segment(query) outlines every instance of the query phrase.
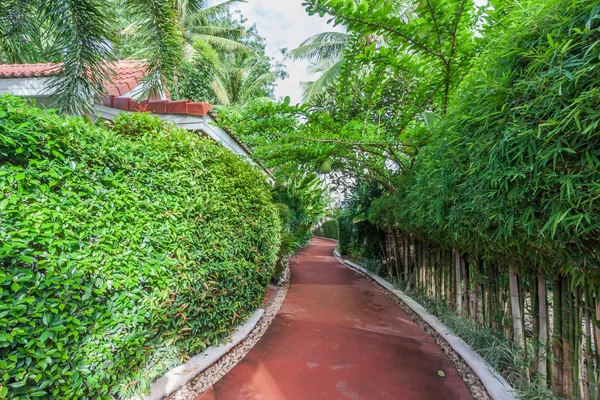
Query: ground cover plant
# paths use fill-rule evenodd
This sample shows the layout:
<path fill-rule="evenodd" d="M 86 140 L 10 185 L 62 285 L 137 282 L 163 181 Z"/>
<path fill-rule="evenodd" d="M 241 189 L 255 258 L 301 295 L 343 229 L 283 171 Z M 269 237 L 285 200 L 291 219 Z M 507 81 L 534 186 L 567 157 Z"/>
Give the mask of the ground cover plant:
<path fill-rule="evenodd" d="M 127 398 L 148 388 L 149 384 L 169 368 L 221 340 L 259 306 L 272 275 L 279 246 L 280 224 L 270 187 L 261 172 L 209 139 L 163 122 L 147 114 L 121 115 L 112 126 L 95 125 L 81 118 L 66 118 L 27 105 L 24 100 L 6 96 L 0 98 L 0 301 L 0 397 L 80 399 Z"/>

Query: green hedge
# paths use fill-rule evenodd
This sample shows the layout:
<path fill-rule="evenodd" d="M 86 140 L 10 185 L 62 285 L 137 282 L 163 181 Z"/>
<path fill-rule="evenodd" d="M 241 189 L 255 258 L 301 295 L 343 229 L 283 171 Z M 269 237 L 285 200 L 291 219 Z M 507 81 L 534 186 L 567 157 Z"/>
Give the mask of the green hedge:
<path fill-rule="evenodd" d="M 221 340 L 259 305 L 273 271 L 279 243 L 280 225 L 267 183 L 261 173 L 213 142 L 144 114 L 122 115 L 112 129 L 95 126 L 81 118 L 64 118 L 27 105 L 22 99 L 0 96 L 0 377 L 0 397 L 23 398 L 97 399 L 130 396 L 147 388 L 158 375 L 208 346 Z"/>
<path fill-rule="evenodd" d="M 314 235 L 317 236 L 339 240 L 339 234 L 338 219 L 331 219 L 324 222 L 318 227 L 314 230 Z"/>

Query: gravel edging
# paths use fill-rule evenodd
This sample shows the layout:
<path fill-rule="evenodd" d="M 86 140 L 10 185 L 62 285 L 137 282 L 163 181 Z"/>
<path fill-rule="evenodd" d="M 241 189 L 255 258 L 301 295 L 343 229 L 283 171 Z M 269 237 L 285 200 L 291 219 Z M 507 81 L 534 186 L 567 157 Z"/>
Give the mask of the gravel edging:
<path fill-rule="evenodd" d="M 471 349 L 469 345 L 456 336 L 435 317 L 429 313 L 415 301 L 401 291 L 396 289 L 388 282 L 353 263 L 342 259 L 336 249 L 333 253 L 338 262 L 363 275 L 389 297 L 418 325 L 429 335 L 444 352 L 453 363 L 475 399 L 482 400 L 517 400 L 518 398 L 506 380 L 496 371 L 478 354 Z M 478 370 L 476 374 L 473 369 Z"/>
<path fill-rule="evenodd" d="M 285 272 L 285 280 L 277 292 L 275 296 L 265 308 L 262 316 L 248 335 L 239 343 L 217 361 L 201 372 L 178 389 L 165 398 L 167 400 L 192 400 L 212 386 L 239 363 L 261 338 L 268 328 L 277 314 L 283 303 L 287 294 L 289 287 L 290 271 L 288 262 Z"/>

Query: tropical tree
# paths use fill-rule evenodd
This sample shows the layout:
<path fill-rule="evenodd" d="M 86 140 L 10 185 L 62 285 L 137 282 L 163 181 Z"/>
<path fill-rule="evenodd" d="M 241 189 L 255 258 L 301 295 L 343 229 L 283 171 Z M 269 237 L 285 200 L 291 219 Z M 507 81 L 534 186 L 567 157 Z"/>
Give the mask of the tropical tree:
<path fill-rule="evenodd" d="M 319 75 L 316 80 L 304 83 L 304 102 L 310 102 L 316 94 L 321 93 L 324 89 L 338 78 L 340 74 L 342 64 L 344 60 L 343 56 L 350 40 L 350 35 L 346 33 L 331 31 L 317 34 L 305 40 L 295 49 L 289 52 L 287 57 L 292 60 L 307 60 L 311 63 L 309 71 L 312 74 Z"/>
<path fill-rule="evenodd" d="M 271 70 L 263 71 L 263 66 L 260 59 L 248 56 L 240 56 L 235 55 L 223 55 L 216 66 L 215 75 L 211 85 L 215 97 L 220 105 L 226 106 L 235 105 L 245 105 L 250 101 L 259 98 L 269 99 L 268 86 L 274 82 L 277 77 L 277 73 Z"/>
<path fill-rule="evenodd" d="M 35 0 L 29 1 L 9 0 L 3 4 L 0 14 L 0 58 L 4 61 L 13 63 L 46 62 L 61 62 L 61 73 L 51 82 L 51 90 L 59 97 L 57 102 L 65 112 L 80 113 L 89 110 L 96 96 L 103 94 L 105 82 L 110 80 L 113 73 L 112 69 L 117 58 L 135 58 L 144 59 L 148 66 L 148 74 L 143 83 L 141 95 L 148 96 L 159 91 L 173 81 L 178 66 L 184 58 L 186 47 L 193 56 L 192 42 L 200 40 L 209 43 L 213 48 L 226 51 L 244 51 L 252 53 L 252 49 L 236 40 L 243 35 L 239 26 L 229 27 L 217 21 L 233 5 L 240 1 L 230 0 L 217 3 L 205 0 L 119 0 L 111 1 L 89 0 Z"/>
<path fill-rule="evenodd" d="M 52 80 L 51 89 L 58 97 L 58 102 L 64 111 L 78 113 L 88 110 L 93 102 L 94 97 L 103 93 L 105 82 L 110 79 L 115 58 L 115 48 L 118 41 L 117 10 L 121 8 L 127 11 L 127 15 L 135 16 L 133 23 L 143 49 L 143 55 L 148 65 L 149 74 L 144 81 L 144 88 L 147 93 L 159 90 L 173 77 L 176 66 L 183 56 L 183 41 L 176 4 L 173 0 L 123 0 L 116 2 L 93 0 L 34 0 L 25 2 L 12 0 L 3 4 L 0 16 L 0 28 L 3 34 L 1 42 L 4 58 L 11 61 L 27 62 L 31 60 L 61 62 L 61 74 Z"/>

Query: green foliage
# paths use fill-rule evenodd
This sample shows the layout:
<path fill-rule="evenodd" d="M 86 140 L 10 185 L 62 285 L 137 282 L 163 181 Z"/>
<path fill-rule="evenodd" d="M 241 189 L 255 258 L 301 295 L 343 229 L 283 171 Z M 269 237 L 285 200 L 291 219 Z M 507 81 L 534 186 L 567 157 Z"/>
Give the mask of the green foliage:
<path fill-rule="evenodd" d="M 384 235 L 382 231 L 374 224 L 368 221 L 367 215 L 373 201 L 382 194 L 382 188 L 376 183 L 371 183 L 370 182 L 357 184 L 350 192 L 343 204 L 340 217 L 340 242 L 341 254 L 353 255 L 359 258 L 374 259 L 380 259 L 383 252 Z"/>
<path fill-rule="evenodd" d="M 320 73 L 320 76 L 313 81 L 304 83 L 305 88 L 303 98 L 304 102 L 310 102 L 315 98 L 317 94 L 321 93 L 332 83 L 339 78 L 343 61 L 343 56 L 351 38 L 349 34 L 342 32 L 321 32 L 305 40 L 295 49 L 286 56 L 293 60 L 307 60 L 311 61 L 311 67 L 309 71 L 313 74 Z"/>
<path fill-rule="evenodd" d="M 502 24 L 506 29 L 498 30 L 487 51 L 481 55 L 478 66 L 468 74 L 448 114 L 437 128 L 444 135 L 436 135 L 430 144 L 422 149 L 412 169 L 399 181 L 397 193 L 379 201 L 372 211 L 372 220 L 382 226 L 394 224 L 399 228 L 456 248 L 503 262 L 512 262 L 523 268 L 558 269 L 575 275 L 575 284 L 581 284 L 586 277 L 597 280 L 600 207 L 600 164 L 598 160 L 600 112 L 600 98 L 597 94 L 600 42 L 597 36 L 599 7 L 585 1 L 557 1 L 545 2 L 527 1 L 504 9 Z"/>
<path fill-rule="evenodd" d="M 325 215 L 328 204 L 328 200 L 325 189 L 321 181 L 314 175 L 305 175 L 303 177 L 292 179 L 276 188 L 274 196 L 274 201 L 284 204 L 288 207 L 291 215 L 290 222 L 290 229 L 292 236 L 295 250 L 306 245 L 312 237 L 312 229 Z"/>
<path fill-rule="evenodd" d="M 276 260 L 281 229 L 268 184 L 260 172 L 215 143 L 196 134 L 163 123 L 145 114 L 124 115 L 116 119 L 114 129 L 108 130 L 77 118 L 64 118 L 27 105 L 23 99 L 0 96 L 0 373 L 4 391 L 10 399 L 35 397 L 69 399 L 127 398 L 148 388 L 150 383 L 172 366 L 220 341 L 261 303 Z"/>
<path fill-rule="evenodd" d="M 245 25 L 247 21 L 239 12 L 232 14 L 228 8 L 237 2 L 226 1 L 194 13 L 185 23 L 187 34 L 189 58 L 179 66 L 175 80 L 169 87 L 175 98 L 209 102 L 212 104 L 225 106 L 244 105 L 257 98 L 269 98 L 273 96 L 275 79 L 287 77 L 282 64 L 275 62 L 266 55 L 265 39 L 260 36 L 255 26 L 248 28 Z"/>
<path fill-rule="evenodd" d="M 148 73 L 142 83 L 138 96 L 142 98 L 164 93 L 166 87 L 170 88 L 176 97 L 204 101 L 219 100 L 211 86 L 215 80 L 217 71 L 232 71 L 222 66 L 241 66 L 240 57 L 247 57 L 253 60 L 251 73 L 245 78 L 247 82 L 245 102 L 251 97 L 272 96 L 276 77 L 286 77 L 283 65 L 266 56 L 264 39 L 258 35 L 256 27 L 244 28 L 245 18 L 234 18 L 229 11 L 238 1 L 208 2 L 204 0 L 122 0 L 110 2 L 97 0 L 36 0 L 30 1 L 10 0 L 4 3 L 0 16 L 0 61 L 15 63 L 40 62 L 63 62 L 61 74 L 52 81 L 51 88 L 58 99 L 57 103 L 63 111 L 77 114 L 90 111 L 98 96 L 104 94 L 106 82 L 114 78 L 113 64 L 116 59 L 142 59 L 148 63 Z M 226 57 L 207 56 L 208 50 Z"/>
<path fill-rule="evenodd" d="M 104 94 L 104 84 L 113 77 L 113 63 L 119 53 L 119 34 L 119 21 L 124 20 L 129 36 L 137 38 L 138 46 L 136 56 L 147 60 L 150 72 L 144 83 L 148 93 L 163 90 L 165 83 L 173 79 L 175 66 L 180 62 L 183 54 L 183 37 L 179 25 L 179 17 L 173 0 L 125 0 L 114 2 L 95 0 L 35 0 L 29 1 L 11 0 L 4 4 L 0 16 L 0 58 L 13 62 L 62 62 L 61 75 L 52 80 L 51 89 L 57 97 L 62 111 L 75 114 L 89 111 L 98 95 Z"/>
<path fill-rule="evenodd" d="M 286 204 L 276 203 L 275 206 L 277 209 L 281 225 L 280 237 L 281 237 L 277 261 L 273 278 L 277 280 L 282 276 L 283 271 L 284 271 L 290 256 L 296 251 L 296 247 L 291 224 L 292 220 L 292 214 L 290 209 Z"/>
<path fill-rule="evenodd" d="M 343 213 L 338 217 L 339 237 L 339 245 L 338 249 L 341 255 L 349 255 L 353 253 L 354 247 L 353 233 L 354 225 L 352 221 L 352 217 L 347 213 Z"/>
<path fill-rule="evenodd" d="M 213 103 L 215 98 L 211 86 L 216 66 L 218 62 L 218 53 L 208 45 L 201 41 L 197 41 L 194 45 L 195 53 L 191 61 L 185 61 L 179 66 L 175 80 L 171 86 L 170 91 L 173 99 L 186 100 Z"/>
<path fill-rule="evenodd" d="M 332 219 L 325 221 L 319 226 L 315 230 L 313 234 L 317 236 L 339 240 L 339 230 L 338 223 L 337 219 Z"/>

